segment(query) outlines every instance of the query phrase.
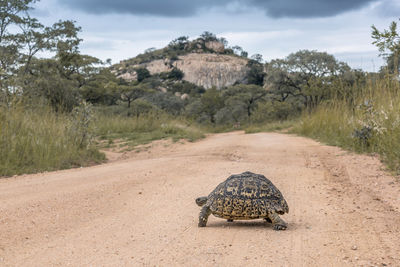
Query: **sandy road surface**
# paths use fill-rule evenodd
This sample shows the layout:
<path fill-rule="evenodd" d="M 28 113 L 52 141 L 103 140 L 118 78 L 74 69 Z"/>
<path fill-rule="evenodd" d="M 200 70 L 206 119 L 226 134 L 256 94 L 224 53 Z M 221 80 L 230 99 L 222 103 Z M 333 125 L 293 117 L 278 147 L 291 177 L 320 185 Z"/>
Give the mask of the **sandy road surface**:
<path fill-rule="evenodd" d="M 379 161 L 375 158 L 351 154 L 334 147 L 323 146 L 309 139 L 274 133 L 245 134 L 238 132 L 214 135 L 194 143 L 174 144 L 167 147 L 160 145 L 126 159 L 94 167 L 10 178 L 0 180 L 0 266 L 162 266 L 400 266 L 400 185 L 395 179 L 385 174 Z M 207 228 L 197 228 L 199 208 L 194 201 L 196 197 L 206 195 L 219 183 L 231 174 L 248 170 L 264 174 L 281 190 L 290 205 L 290 213 L 282 217 L 290 224 L 286 231 L 274 231 L 269 224 L 261 220 L 230 222 L 210 216 Z"/>

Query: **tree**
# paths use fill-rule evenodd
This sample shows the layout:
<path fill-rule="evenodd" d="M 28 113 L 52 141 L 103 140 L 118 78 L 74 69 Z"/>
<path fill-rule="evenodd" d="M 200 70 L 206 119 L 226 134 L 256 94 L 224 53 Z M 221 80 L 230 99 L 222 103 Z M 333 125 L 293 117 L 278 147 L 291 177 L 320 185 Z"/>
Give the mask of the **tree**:
<path fill-rule="evenodd" d="M 101 69 L 99 73 L 89 77 L 85 84 L 81 87 L 79 91 L 84 100 L 93 104 L 113 105 L 117 103 L 120 98 L 120 94 L 118 88 L 118 81 L 116 77 L 108 68 L 103 68 L 105 69 Z"/>
<path fill-rule="evenodd" d="M 244 51 L 243 50 L 240 54 L 241 57 L 247 58 L 248 56 L 248 52 Z"/>
<path fill-rule="evenodd" d="M 217 112 L 215 116 L 216 122 L 217 124 L 221 124 L 238 123 L 243 120 L 247 118 L 246 109 L 246 104 L 239 99 L 235 98 L 230 98 L 226 100 L 225 101 L 225 107 L 224 107 Z"/>
<path fill-rule="evenodd" d="M 217 37 L 217 41 L 224 45 L 224 47 L 227 47 L 228 45 L 228 40 L 227 42 L 226 38 L 222 37 L 218 38 Z"/>
<path fill-rule="evenodd" d="M 25 60 L 19 69 L 17 79 L 24 95 L 43 97 L 47 98 L 56 110 L 60 110 L 56 105 L 60 105 L 61 110 L 66 111 L 72 110 L 73 106 L 79 104 L 79 93 L 91 91 L 88 88 L 82 89 L 88 82 L 95 83 L 92 78 L 100 73 L 102 62 L 98 59 L 94 57 L 80 54 L 79 47 L 81 40 L 78 36 L 80 29 L 73 21 L 60 21 L 54 24 L 50 27 L 42 27 L 37 20 L 26 17 L 22 27 L 21 40 L 25 41 L 27 54 L 20 57 Z M 33 56 L 40 50 L 47 50 L 55 52 L 54 58 L 43 60 L 37 59 Z M 52 83 L 54 88 L 49 88 Z M 65 84 L 64 88 L 61 84 Z"/>
<path fill-rule="evenodd" d="M 374 39 L 373 43 L 378 47 L 381 54 L 387 61 L 388 65 L 389 71 L 394 72 L 398 75 L 400 68 L 399 62 L 400 64 L 399 56 L 400 58 L 400 33 L 397 28 L 397 24 L 394 20 L 390 25 L 388 30 L 380 31 L 372 24 L 372 38 Z"/>
<path fill-rule="evenodd" d="M 30 74 L 25 76 L 23 95 L 35 100 L 39 98 L 46 99 L 55 111 L 68 112 L 72 111 L 74 107 L 79 104 L 80 97 L 77 88 L 77 81 L 66 79 L 59 69 L 59 63 L 53 59 L 38 59 L 34 58 L 31 63 L 31 70 Z"/>
<path fill-rule="evenodd" d="M 202 96 L 200 100 L 201 102 L 202 112 L 208 117 L 209 121 L 210 122 L 214 124 L 216 120 L 215 116 L 218 111 L 219 110 L 224 106 L 224 102 L 219 91 L 215 88 L 211 88 L 206 91 Z"/>
<path fill-rule="evenodd" d="M 241 84 L 237 85 L 227 88 L 223 93 L 223 95 L 226 100 L 226 106 L 235 106 L 239 102 L 243 106 L 245 111 L 248 118 L 252 115 L 253 112 L 256 108 L 259 102 L 265 100 L 265 96 L 267 95 L 267 91 L 263 87 L 255 85 L 249 85 Z"/>
<path fill-rule="evenodd" d="M 201 115 L 203 111 L 203 106 L 200 100 L 201 99 L 195 99 L 189 103 L 185 108 L 185 115 L 192 118 L 199 118 Z"/>
<path fill-rule="evenodd" d="M 144 99 L 146 100 L 150 103 L 159 108 L 171 114 L 175 115 L 179 115 L 184 107 L 184 103 L 182 99 L 181 98 L 176 96 L 169 93 L 155 92 L 144 95 Z"/>
<path fill-rule="evenodd" d="M 247 65 L 249 68 L 249 69 L 247 73 L 247 82 L 250 84 L 258 85 L 259 86 L 263 86 L 264 82 L 265 73 L 263 64 L 262 64 L 255 60 L 249 60 Z"/>
<path fill-rule="evenodd" d="M 213 41 L 218 41 L 218 39 L 215 34 L 212 33 L 208 31 L 203 32 L 200 36 L 200 38 L 206 42 Z"/>
<path fill-rule="evenodd" d="M 255 54 L 251 56 L 251 59 L 261 64 L 263 61 L 263 56 L 260 54 Z"/>
<path fill-rule="evenodd" d="M 261 54 L 253 54 L 247 64 L 249 68 L 249 70 L 247 74 L 247 81 L 249 84 L 253 84 L 261 86 L 263 86 L 264 82 L 265 73 L 264 70 L 263 59 Z"/>
<path fill-rule="evenodd" d="M 90 77 L 99 73 L 101 61 L 93 57 L 79 54 L 79 45 L 81 40 L 78 36 L 80 29 L 73 21 L 59 21 L 50 27 L 46 27 L 37 20 L 29 15 L 30 5 L 36 2 L 36 0 L 9 0 L 0 2 L 0 90 L 8 95 L 17 92 L 21 95 L 44 97 L 58 110 L 57 104 L 63 110 L 71 110 L 78 96 L 78 89 L 87 83 Z M 42 60 L 35 58 L 36 54 L 41 51 L 54 52 L 54 58 Z"/>
<path fill-rule="evenodd" d="M 121 100 L 127 102 L 128 104 L 128 108 L 130 108 L 133 101 L 141 97 L 145 94 L 147 90 L 144 86 L 140 84 L 136 85 L 128 84 L 129 85 L 123 84 L 116 86 L 119 91 L 121 94 Z"/>
<path fill-rule="evenodd" d="M 248 52 L 244 51 L 242 47 L 235 45 L 237 46 L 234 46 L 231 48 L 236 55 L 247 58 L 248 56 Z"/>
<path fill-rule="evenodd" d="M 34 0 L 9 0 L 5 1 L 0 1 L 0 71 L 0 91 L 5 91 L 8 96 L 10 87 L 14 86 L 13 81 L 13 75 L 18 67 L 17 66 L 23 44 L 19 42 L 19 37 L 14 33 L 10 33 L 9 28 L 14 26 L 18 26 L 22 24 L 24 19 L 21 15 L 25 14 L 31 7 L 29 6 L 37 1 Z"/>
<path fill-rule="evenodd" d="M 169 43 L 168 47 L 175 50 L 184 50 L 186 46 L 189 42 L 189 37 L 187 36 L 182 36 L 175 39 Z"/>
<path fill-rule="evenodd" d="M 290 96 L 297 97 L 302 97 L 304 101 L 304 105 L 309 108 L 314 108 L 323 100 L 328 98 L 332 89 L 332 82 L 341 77 L 346 73 L 352 69 L 345 63 L 337 61 L 333 56 L 323 52 L 301 50 L 292 54 L 283 60 L 273 60 L 268 65 L 267 87 L 269 86 L 272 94 L 277 97 L 276 100 L 283 102 Z"/>

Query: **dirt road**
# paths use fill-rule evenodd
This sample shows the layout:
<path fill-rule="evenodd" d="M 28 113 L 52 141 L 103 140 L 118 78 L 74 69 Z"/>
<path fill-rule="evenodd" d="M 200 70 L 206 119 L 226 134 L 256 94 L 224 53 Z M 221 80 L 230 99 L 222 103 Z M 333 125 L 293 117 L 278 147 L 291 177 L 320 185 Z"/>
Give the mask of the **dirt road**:
<path fill-rule="evenodd" d="M 309 139 L 276 133 L 263 133 L 247 135 L 239 132 L 224 134 L 216 134 L 198 142 L 165 146 L 162 142 L 150 149 L 104 165 L 86 168 L 0 179 L 0 266 L 191 266 L 400 266 L 400 183 L 383 171 L 382 166 L 376 158 L 348 153 L 337 148 L 325 146 Z M 247 170 L 265 175 L 278 187 L 288 202 L 291 212 L 283 217 L 289 224 L 287 231 L 274 231 L 270 225 L 261 220 L 229 222 L 211 216 L 206 228 L 197 228 L 199 208 L 194 201 L 196 197 L 206 195 L 218 184 L 231 174 L 240 173 Z"/>

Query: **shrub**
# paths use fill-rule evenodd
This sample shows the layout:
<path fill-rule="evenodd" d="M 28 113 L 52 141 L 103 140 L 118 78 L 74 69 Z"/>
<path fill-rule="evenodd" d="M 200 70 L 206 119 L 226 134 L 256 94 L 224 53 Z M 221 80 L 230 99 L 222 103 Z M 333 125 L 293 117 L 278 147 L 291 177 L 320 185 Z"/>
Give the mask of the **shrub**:
<path fill-rule="evenodd" d="M 182 80 L 184 76 L 184 73 L 180 70 L 178 68 L 174 68 L 169 72 L 168 77 L 169 79 L 180 80 Z"/>
<path fill-rule="evenodd" d="M 149 71 L 145 68 L 139 68 L 135 69 L 135 70 L 137 74 L 137 81 L 140 82 L 147 78 L 149 78 L 151 76 Z"/>

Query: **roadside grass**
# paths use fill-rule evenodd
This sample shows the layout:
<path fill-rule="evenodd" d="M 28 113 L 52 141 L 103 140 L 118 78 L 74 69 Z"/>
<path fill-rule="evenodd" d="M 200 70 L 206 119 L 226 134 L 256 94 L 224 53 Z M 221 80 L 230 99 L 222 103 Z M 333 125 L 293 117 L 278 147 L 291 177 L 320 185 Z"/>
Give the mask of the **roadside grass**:
<path fill-rule="evenodd" d="M 112 114 L 107 115 L 102 112 L 98 112 L 89 105 L 83 104 L 71 113 L 57 113 L 47 106 L 31 107 L 21 103 L 13 103 L 8 107 L 0 106 L 0 177 L 57 170 L 92 165 L 106 161 L 105 155 L 98 150 L 102 148 L 111 147 L 122 145 L 124 150 L 133 150 L 138 145 L 150 143 L 151 141 L 170 138 L 174 141 L 182 139 L 194 141 L 204 137 L 204 131 L 184 119 L 176 118 L 161 112 L 155 112 L 137 117 L 130 117 Z"/>
<path fill-rule="evenodd" d="M 368 82 L 366 86 L 357 89 L 358 94 L 354 97 L 354 101 L 350 103 L 349 99 L 331 101 L 320 106 L 314 111 L 310 113 L 304 113 L 300 121 L 291 129 L 295 133 L 316 139 L 327 144 L 338 146 L 361 153 L 374 153 L 379 154 L 382 161 L 395 173 L 400 174 L 400 86 L 398 81 L 394 77 L 387 76 L 387 77 Z"/>
<path fill-rule="evenodd" d="M 9 107 L 0 106 L 0 176 L 9 176 L 27 173 L 35 173 L 45 171 L 50 171 L 75 167 L 86 166 L 101 162 L 105 160 L 105 156 L 101 153 L 91 144 L 83 143 L 79 131 L 70 116 L 53 112 L 50 107 L 44 107 L 28 108 L 22 104 L 14 103 Z"/>
<path fill-rule="evenodd" d="M 95 122 L 95 133 L 99 140 L 103 140 L 107 147 L 113 147 L 115 144 L 115 140 L 121 140 L 127 148 L 127 150 L 134 149 L 135 146 L 148 143 L 157 140 L 171 138 L 174 142 L 183 139 L 193 141 L 203 138 L 204 134 L 203 130 L 187 121 L 179 118 L 174 118 L 168 114 L 156 112 L 137 117 L 130 117 L 114 115 L 97 114 Z"/>

